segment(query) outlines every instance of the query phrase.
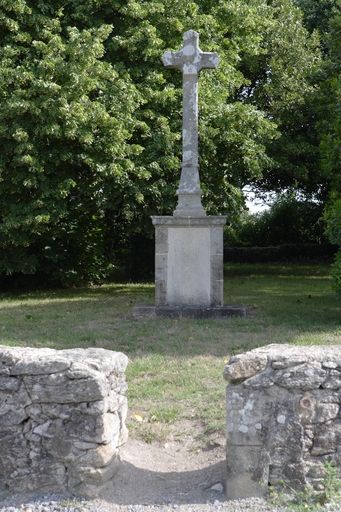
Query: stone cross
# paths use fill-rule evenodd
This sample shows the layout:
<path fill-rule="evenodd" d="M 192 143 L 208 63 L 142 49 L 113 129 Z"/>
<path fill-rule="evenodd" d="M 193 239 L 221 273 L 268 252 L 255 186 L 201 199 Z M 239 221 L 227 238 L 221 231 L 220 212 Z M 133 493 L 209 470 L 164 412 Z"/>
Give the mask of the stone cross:
<path fill-rule="evenodd" d="M 198 156 L 198 74 L 201 69 L 206 68 L 216 68 L 220 60 L 216 52 L 203 52 L 199 47 L 199 34 L 193 30 L 189 30 L 184 35 L 184 40 L 183 47 L 177 52 L 166 52 L 163 54 L 162 61 L 166 68 L 176 68 L 183 72 L 183 152 L 182 170 L 178 192 L 178 204 L 173 216 L 206 216 L 205 211 L 201 204 L 201 197 L 202 191 L 200 186 Z"/>

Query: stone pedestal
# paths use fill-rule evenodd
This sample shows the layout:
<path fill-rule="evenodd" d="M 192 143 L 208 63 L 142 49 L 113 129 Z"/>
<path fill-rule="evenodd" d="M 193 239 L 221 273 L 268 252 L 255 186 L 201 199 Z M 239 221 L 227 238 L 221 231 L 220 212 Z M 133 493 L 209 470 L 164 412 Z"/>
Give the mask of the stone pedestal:
<path fill-rule="evenodd" d="M 245 316 L 245 309 L 244 305 L 228 306 L 223 306 L 223 229 L 226 222 L 226 216 L 200 216 L 196 217 L 188 216 L 156 216 L 151 218 L 155 227 L 156 236 L 155 249 L 155 305 L 141 304 L 135 307 L 133 312 L 133 316 L 155 316 L 169 318 L 184 316 L 199 318 L 216 318 L 230 316 Z"/>
<path fill-rule="evenodd" d="M 218 307 L 223 305 L 223 228 L 226 222 L 226 217 L 176 217 L 160 216 L 152 218 L 156 233 L 155 258 L 155 307 L 171 306 L 196 307 Z"/>

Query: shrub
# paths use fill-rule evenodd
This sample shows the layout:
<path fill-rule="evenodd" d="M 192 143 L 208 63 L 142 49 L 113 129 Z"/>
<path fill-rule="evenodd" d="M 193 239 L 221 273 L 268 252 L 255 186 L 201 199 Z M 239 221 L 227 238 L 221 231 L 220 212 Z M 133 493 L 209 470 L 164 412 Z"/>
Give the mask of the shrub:
<path fill-rule="evenodd" d="M 290 244 L 321 244 L 327 241 L 324 231 L 324 223 L 321 218 L 323 214 L 323 204 L 312 200 L 298 198 L 291 194 L 276 197 L 269 210 L 258 214 L 250 214 L 242 218 L 239 226 L 234 228 L 233 237 L 230 229 L 227 235 L 227 245 L 234 245 L 248 247 L 266 247 Z"/>
<path fill-rule="evenodd" d="M 332 267 L 333 288 L 335 289 L 338 296 L 341 297 L 341 197 L 339 192 L 333 191 L 330 196 L 330 200 L 326 207 L 324 214 L 324 219 L 326 223 L 326 228 L 325 232 L 331 243 L 336 244 L 339 248 L 335 258 L 335 261 Z"/>

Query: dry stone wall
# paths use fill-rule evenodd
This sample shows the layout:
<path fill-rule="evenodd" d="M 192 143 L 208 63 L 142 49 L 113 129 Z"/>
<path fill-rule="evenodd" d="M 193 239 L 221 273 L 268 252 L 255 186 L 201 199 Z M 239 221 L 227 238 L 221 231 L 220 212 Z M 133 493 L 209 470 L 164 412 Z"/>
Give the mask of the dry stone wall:
<path fill-rule="evenodd" d="M 127 409 L 125 370 L 127 365 L 127 358 L 124 354 L 96 348 L 57 351 L 45 348 L 41 349 L 0 346 L 0 496 L 10 492 L 24 493 L 31 492 L 71 492 L 76 495 L 93 496 L 105 482 L 112 478 L 119 465 L 119 447 L 128 439 L 125 424 Z"/>
<path fill-rule="evenodd" d="M 310 486 L 322 491 L 326 462 L 332 461 L 341 469 L 341 346 L 296 347 L 289 345 L 270 345 L 231 358 L 224 371 L 224 378 L 230 383 L 227 387 L 227 498 L 232 499 L 265 495 L 269 486 L 277 486 L 282 480 L 292 488 L 299 489 Z"/>

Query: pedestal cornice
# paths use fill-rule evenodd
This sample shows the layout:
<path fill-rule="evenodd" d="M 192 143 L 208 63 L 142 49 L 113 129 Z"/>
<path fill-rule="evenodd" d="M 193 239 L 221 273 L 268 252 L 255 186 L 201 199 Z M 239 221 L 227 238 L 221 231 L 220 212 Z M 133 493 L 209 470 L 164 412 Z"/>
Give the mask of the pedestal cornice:
<path fill-rule="evenodd" d="M 160 227 L 163 226 L 168 227 L 172 226 L 175 227 L 179 226 L 200 227 L 208 227 L 216 225 L 217 226 L 221 226 L 225 225 L 227 220 L 227 216 L 216 216 L 196 217 L 188 216 L 184 217 L 162 216 L 151 216 L 152 221 L 153 225 Z"/>

